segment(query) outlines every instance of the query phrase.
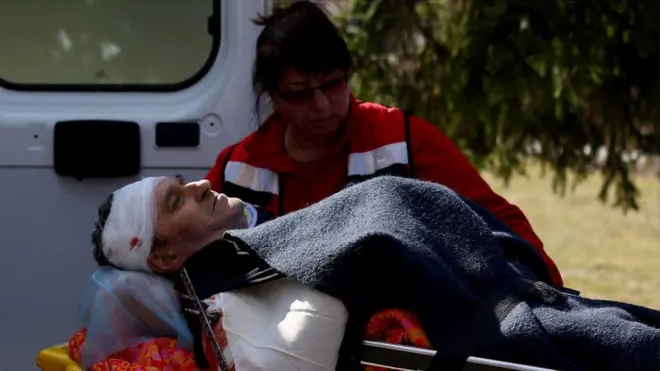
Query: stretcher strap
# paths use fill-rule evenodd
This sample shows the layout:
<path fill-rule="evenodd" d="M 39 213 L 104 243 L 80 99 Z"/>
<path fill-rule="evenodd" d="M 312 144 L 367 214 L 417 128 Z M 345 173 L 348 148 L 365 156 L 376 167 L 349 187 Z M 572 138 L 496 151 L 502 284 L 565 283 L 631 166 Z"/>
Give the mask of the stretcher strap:
<path fill-rule="evenodd" d="M 192 300 L 197 315 L 201 323 L 202 329 L 206 334 L 218 363 L 218 367 L 220 371 L 229 371 L 228 363 L 224 357 L 222 350 L 216 338 L 212 328 L 211 323 L 206 313 L 206 311 L 196 293 L 186 269 L 182 268 L 180 274 L 181 278 L 186 291 L 190 300 Z"/>

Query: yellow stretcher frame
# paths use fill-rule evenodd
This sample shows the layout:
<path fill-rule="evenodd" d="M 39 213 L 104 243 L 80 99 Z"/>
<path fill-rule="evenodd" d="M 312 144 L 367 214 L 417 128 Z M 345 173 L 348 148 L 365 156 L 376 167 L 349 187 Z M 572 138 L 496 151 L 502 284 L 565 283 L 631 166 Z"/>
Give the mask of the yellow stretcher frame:
<path fill-rule="evenodd" d="M 36 361 L 37 366 L 43 371 L 83 371 L 82 367 L 70 358 L 68 354 L 68 343 L 64 343 L 41 350 L 38 354 Z"/>

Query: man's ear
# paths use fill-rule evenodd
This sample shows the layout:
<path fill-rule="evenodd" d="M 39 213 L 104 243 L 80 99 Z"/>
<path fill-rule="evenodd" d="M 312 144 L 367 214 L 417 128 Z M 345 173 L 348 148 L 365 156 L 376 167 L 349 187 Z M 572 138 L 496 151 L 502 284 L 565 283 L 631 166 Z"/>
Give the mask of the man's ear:
<path fill-rule="evenodd" d="M 173 249 L 168 246 L 159 246 L 152 249 L 151 253 L 149 254 L 147 262 L 150 268 L 156 273 L 167 274 L 173 273 L 180 269 L 184 262 L 185 262 L 182 256 Z"/>

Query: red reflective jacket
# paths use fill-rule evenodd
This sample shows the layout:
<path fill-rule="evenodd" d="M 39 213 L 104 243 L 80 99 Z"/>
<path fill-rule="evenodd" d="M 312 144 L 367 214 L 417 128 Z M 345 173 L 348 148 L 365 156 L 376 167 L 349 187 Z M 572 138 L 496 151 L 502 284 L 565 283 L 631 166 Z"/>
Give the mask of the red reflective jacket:
<path fill-rule="evenodd" d="M 536 235 L 522 211 L 494 192 L 456 146 L 434 126 L 419 118 L 411 116 L 406 120 L 402 111 L 372 103 L 353 101 L 353 106 L 341 140 L 333 149 L 333 156 L 326 160 L 310 163 L 298 163 L 288 156 L 284 148 L 284 124 L 280 115 L 276 112 L 269 117 L 259 129 L 240 142 L 225 149 L 218 156 L 215 164 L 206 177 L 211 183 L 213 189 L 263 207 L 275 215 L 281 215 L 303 208 L 339 191 L 350 182 L 382 174 L 413 176 L 418 179 L 440 183 L 485 207 L 535 247 L 546 262 L 554 285 L 563 286 L 562 278 L 554 262 L 545 252 L 541 241 Z"/>

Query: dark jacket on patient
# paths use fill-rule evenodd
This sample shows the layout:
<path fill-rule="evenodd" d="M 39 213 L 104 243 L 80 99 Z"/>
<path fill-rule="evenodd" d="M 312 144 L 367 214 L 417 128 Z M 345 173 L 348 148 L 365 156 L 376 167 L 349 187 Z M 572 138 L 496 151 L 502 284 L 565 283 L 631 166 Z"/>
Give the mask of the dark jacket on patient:
<path fill-rule="evenodd" d="M 186 264 L 200 297 L 248 285 L 243 275 L 258 266 L 267 276 L 275 270 L 313 288 L 340 299 L 350 314 L 338 369 L 352 368 L 359 359 L 359 346 L 366 321 L 372 313 L 385 308 L 403 308 L 415 312 L 441 360 L 463 359 L 471 355 L 566 370 L 660 370 L 660 312 L 627 304 L 585 299 L 554 289 L 546 284 L 548 275 L 539 256 L 521 239 L 514 235 L 492 215 L 441 185 L 402 178 L 381 177 L 354 186 L 305 209 L 284 216 L 252 229 L 228 232 L 224 240 L 204 249 Z"/>

